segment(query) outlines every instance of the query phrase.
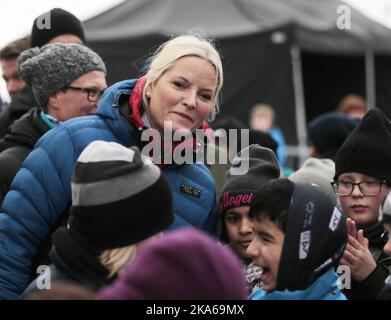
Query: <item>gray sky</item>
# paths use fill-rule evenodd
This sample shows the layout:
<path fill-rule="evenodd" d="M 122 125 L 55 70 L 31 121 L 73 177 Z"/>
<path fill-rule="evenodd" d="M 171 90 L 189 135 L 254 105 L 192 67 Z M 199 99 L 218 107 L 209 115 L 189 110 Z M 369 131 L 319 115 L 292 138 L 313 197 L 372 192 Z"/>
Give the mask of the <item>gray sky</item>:
<path fill-rule="evenodd" d="M 50 10 L 55 7 L 59 7 L 72 13 L 80 19 L 85 20 L 100 13 L 113 6 L 124 1 L 125 0 L 12 0 L 8 1 L 0 1 L 0 47 L 17 38 L 28 34 L 31 30 L 34 19 L 41 14 Z"/>
<path fill-rule="evenodd" d="M 391 0 L 343 0 L 343 1 L 359 10 L 366 15 L 376 21 L 382 23 L 389 28 L 391 28 Z"/>
<path fill-rule="evenodd" d="M 72 13 L 80 19 L 85 20 L 98 14 L 119 3 L 123 2 L 125 0 L 12 0 L 8 1 L 0 1 L 0 48 L 12 41 L 29 33 L 33 24 L 34 19 L 41 14 L 50 10 L 55 7 L 59 7 Z M 7 102 L 9 98 L 8 93 L 6 89 L 4 79 L 0 77 L 0 96 Z M 0 67 L 0 76 L 2 73 Z"/>

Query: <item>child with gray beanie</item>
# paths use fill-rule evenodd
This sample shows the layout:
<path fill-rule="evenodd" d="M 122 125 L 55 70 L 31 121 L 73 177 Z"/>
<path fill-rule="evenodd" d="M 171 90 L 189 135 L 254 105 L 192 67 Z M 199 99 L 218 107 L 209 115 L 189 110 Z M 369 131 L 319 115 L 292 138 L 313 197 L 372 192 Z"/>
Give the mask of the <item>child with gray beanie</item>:
<path fill-rule="evenodd" d="M 50 277 L 51 284 L 58 281 L 82 285 L 93 290 L 97 289 L 115 279 L 121 268 L 135 256 L 136 245 L 167 228 L 173 221 L 172 192 L 166 179 L 157 166 L 148 158 L 142 156 L 140 151 L 137 147 L 127 148 L 114 142 L 94 141 L 86 147 L 79 157 L 72 178 L 72 205 L 67 226 L 58 228 L 52 236 L 53 246 L 50 255 L 51 260 L 50 273 L 44 271 L 26 290 L 25 295 L 37 290 L 45 277 Z"/>

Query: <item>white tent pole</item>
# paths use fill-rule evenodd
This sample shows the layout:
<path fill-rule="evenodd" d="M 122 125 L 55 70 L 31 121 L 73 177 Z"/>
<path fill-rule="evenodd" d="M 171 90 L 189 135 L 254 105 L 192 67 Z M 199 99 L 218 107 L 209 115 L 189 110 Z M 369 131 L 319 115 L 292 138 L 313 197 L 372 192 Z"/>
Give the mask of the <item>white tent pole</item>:
<path fill-rule="evenodd" d="M 301 51 L 297 45 L 293 45 L 291 48 L 292 65 L 293 75 L 293 81 L 295 101 L 295 117 L 296 123 L 298 144 L 299 166 L 301 166 L 308 156 L 307 140 L 306 119 L 304 91 L 303 78 L 302 74 Z"/>
<path fill-rule="evenodd" d="M 376 90 L 375 69 L 375 59 L 374 54 L 372 50 L 368 49 L 365 53 L 365 68 L 366 88 L 366 92 L 368 108 L 369 109 L 376 107 Z"/>

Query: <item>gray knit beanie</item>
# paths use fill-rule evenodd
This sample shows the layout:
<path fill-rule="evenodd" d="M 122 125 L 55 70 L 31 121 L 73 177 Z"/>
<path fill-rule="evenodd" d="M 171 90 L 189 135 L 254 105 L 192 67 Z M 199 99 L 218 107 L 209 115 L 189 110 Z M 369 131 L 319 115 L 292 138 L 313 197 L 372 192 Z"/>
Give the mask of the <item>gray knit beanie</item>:
<path fill-rule="evenodd" d="M 32 48 L 25 51 L 20 55 L 17 61 L 18 70 L 23 79 L 32 89 L 35 98 L 41 107 L 46 108 L 49 97 L 55 94 L 69 85 L 75 80 L 85 74 L 94 71 L 101 71 L 106 73 L 105 65 L 100 56 L 84 45 L 73 43 L 58 43 L 45 45 L 41 48 Z"/>
<path fill-rule="evenodd" d="M 327 192 L 329 196 L 333 199 L 334 203 L 336 202 L 336 196 L 332 187 L 331 182 L 333 179 L 335 171 L 335 163 L 330 159 L 320 159 L 311 157 L 305 161 L 301 167 L 295 172 L 290 175 L 288 179 L 296 183 L 304 183 L 315 184 L 319 186 L 323 191 Z"/>

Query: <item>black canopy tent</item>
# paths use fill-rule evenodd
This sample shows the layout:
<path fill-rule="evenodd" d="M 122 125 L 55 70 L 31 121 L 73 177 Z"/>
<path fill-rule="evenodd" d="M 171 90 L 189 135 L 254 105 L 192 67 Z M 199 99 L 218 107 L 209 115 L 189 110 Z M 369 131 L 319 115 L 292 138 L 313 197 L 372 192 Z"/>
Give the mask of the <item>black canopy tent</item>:
<path fill-rule="evenodd" d="M 345 93 L 354 92 L 367 97 L 370 106 L 377 105 L 385 109 L 391 102 L 391 93 L 388 87 L 391 76 L 391 31 L 351 8 L 351 29 L 337 29 L 337 8 L 346 4 L 337 0 L 194 0 L 129 0 L 85 22 L 89 45 L 102 55 L 108 66 L 108 81 L 113 82 L 128 78 L 137 77 L 142 73 L 145 61 L 155 48 L 170 36 L 181 34 L 189 30 L 201 30 L 217 39 L 217 44 L 223 57 L 224 74 L 225 78 L 221 115 L 233 115 L 247 123 L 249 110 L 257 101 L 271 104 L 276 111 L 279 126 L 283 129 L 289 145 L 295 146 L 288 150 L 293 155 L 305 157 L 306 146 L 306 122 L 318 114 L 335 109 L 337 102 Z"/>

